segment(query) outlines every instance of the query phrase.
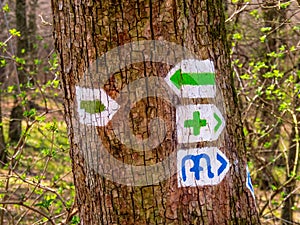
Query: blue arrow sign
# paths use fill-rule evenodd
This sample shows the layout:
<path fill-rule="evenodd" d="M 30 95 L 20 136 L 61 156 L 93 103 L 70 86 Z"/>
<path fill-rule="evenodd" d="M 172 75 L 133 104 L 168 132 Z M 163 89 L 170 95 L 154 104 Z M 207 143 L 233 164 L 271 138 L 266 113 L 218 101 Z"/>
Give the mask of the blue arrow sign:
<path fill-rule="evenodd" d="M 228 164 L 227 160 L 224 158 L 218 153 L 217 154 L 217 159 L 221 164 L 221 165 L 218 169 L 218 176 L 227 168 L 227 164 Z"/>
<path fill-rule="evenodd" d="M 248 165 L 246 168 L 246 185 L 247 187 L 250 191 L 254 199 L 255 199 L 254 189 L 252 183 L 249 168 L 248 170 Z"/>
<path fill-rule="evenodd" d="M 221 182 L 224 178 L 228 171 L 230 166 L 229 161 L 225 155 L 216 147 L 206 147 L 204 148 L 184 149 L 178 150 L 177 155 L 177 163 L 178 185 L 179 187 L 198 186 L 211 185 L 215 185 Z"/>

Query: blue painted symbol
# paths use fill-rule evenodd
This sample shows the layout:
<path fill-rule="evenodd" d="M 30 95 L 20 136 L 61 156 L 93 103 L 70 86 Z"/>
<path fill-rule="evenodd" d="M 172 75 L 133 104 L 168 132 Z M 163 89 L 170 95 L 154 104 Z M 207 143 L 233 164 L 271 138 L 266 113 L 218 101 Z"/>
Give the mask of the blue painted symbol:
<path fill-rule="evenodd" d="M 247 188 L 251 191 L 252 196 L 255 198 L 253 185 L 252 184 L 250 173 L 247 165 L 246 172 L 247 170 L 246 184 Z"/>
<path fill-rule="evenodd" d="M 202 158 L 206 160 L 207 170 L 208 176 L 209 178 L 213 178 L 214 177 L 214 173 L 210 170 L 212 170 L 211 163 L 209 156 L 206 154 L 201 154 L 199 155 L 186 155 L 182 160 L 182 166 L 183 164 L 182 171 L 182 175 L 183 181 L 186 181 L 187 177 L 186 176 L 185 162 L 188 160 L 192 160 L 194 164 L 194 165 L 190 170 L 190 172 L 194 172 L 196 180 L 200 180 L 200 172 L 204 170 L 204 168 L 200 166 L 200 161 Z"/>
<path fill-rule="evenodd" d="M 225 177 L 230 167 L 230 163 L 226 156 L 216 147 L 206 147 L 202 148 L 179 149 L 177 153 L 178 183 L 178 187 L 190 187 L 210 185 L 216 185 L 220 183 Z"/>
<path fill-rule="evenodd" d="M 228 164 L 228 163 L 225 158 L 224 158 L 219 154 L 217 152 L 217 159 L 221 164 L 220 168 L 219 166 L 217 173 L 218 171 L 218 176 L 225 170 Z"/>

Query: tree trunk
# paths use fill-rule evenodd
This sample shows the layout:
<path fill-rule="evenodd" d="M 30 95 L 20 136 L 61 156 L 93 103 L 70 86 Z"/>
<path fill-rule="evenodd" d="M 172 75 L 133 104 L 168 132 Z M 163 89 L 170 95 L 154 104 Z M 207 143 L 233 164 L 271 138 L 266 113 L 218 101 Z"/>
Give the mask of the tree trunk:
<path fill-rule="evenodd" d="M 284 202 L 283 203 L 282 212 L 281 210 L 282 225 L 293 224 L 293 216 L 294 212 L 293 208 L 295 204 L 295 192 L 297 181 L 295 176 L 297 173 L 299 169 L 299 163 L 295 162 L 295 160 L 297 157 L 296 155 L 298 152 L 297 148 L 299 148 L 299 136 L 299 129 L 298 128 L 294 128 L 291 134 L 290 142 L 290 146 L 291 145 L 289 149 L 287 171 L 286 176 L 286 180 L 287 184 L 284 189 L 284 193 L 285 193 L 284 197 L 286 198 Z M 298 129 L 296 133 L 295 129 Z"/>
<path fill-rule="evenodd" d="M 300 148 L 299 139 L 299 132 L 300 130 L 298 125 L 300 120 L 299 112 L 297 115 L 293 115 L 293 121 L 294 125 L 290 136 L 288 156 L 288 164 L 286 170 L 286 185 L 284 189 L 285 196 L 285 200 L 283 203 L 282 212 L 281 210 L 282 225 L 291 224 L 294 222 L 294 211 L 293 207 L 295 206 L 296 195 L 295 191 L 297 187 L 297 177 L 299 173 L 300 164 L 298 158 L 299 160 L 299 146 Z M 295 96 L 293 104 L 294 106 L 294 112 L 296 112 L 296 108 L 299 106 L 300 100 L 298 96 Z M 297 84 L 300 80 L 298 77 L 295 79 Z"/>
<path fill-rule="evenodd" d="M 3 122 L 2 118 L 3 118 L 2 110 L 2 106 L 1 102 L 2 98 L 2 92 L 0 89 L 0 167 L 2 167 L 7 161 L 7 155 L 5 139 L 4 134 L 3 126 Z M 4 68 L 0 68 L 0 84 L 2 90 L 3 88 L 3 74 L 5 70 Z"/>
<path fill-rule="evenodd" d="M 229 58 L 229 49 L 226 42 L 222 1 L 190 1 L 186 0 L 150 1 L 98 1 L 92 0 L 79 2 L 52 0 L 55 42 L 60 60 L 62 85 L 65 101 L 65 117 L 67 122 L 71 147 L 71 155 L 81 224 L 259 224 L 254 199 L 246 184 L 246 164 L 244 140 L 242 134 L 242 127 L 237 105 L 237 99 L 233 90 Z M 214 98 L 194 92 L 175 92 L 174 86 L 167 84 L 172 67 L 181 64 L 180 70 L 184 68 L 184 63 L 196 62 L 190 59 L 209 59 L 213 62 L 215 70 L 216 94 Z M 226 126 L 218 139 L 203 137 L 202 141 L 191 143 L 178 133 L 186 129 L 196 133 L 193 120 L 184 121 L 185 128 L 180 128 L 180 121 L 187 111 L 188 107 L 200 107 L 191 117 L 200 117 L 197 125 L 202 135 L 202 126 L 206 126 L 210 121 L 201 118 L 208 107 L 212 107 L 213 103 L 221 112 L 216 116 L 222 121 L 221 113 L 226 119 Z M 187 157 L 193 157 L 195 177 L 197 173 L 206 178 L 199 181 L 186 170 L 184 158 L 179 158 L 188 152 L 192 153 Z M 209 167 L 217 164 L 210 161 L 212 154 L 228 159 L 218 172 Z M 195 80 L 183 80 L 183 73 L 179 70 L 178 86 L 195 82 Z M 230 166 L 229 170 L 225 176 L 215 180 L 215 176 Z M 218 122 L 214 127 L 215 133 L 222 125 Z M 196 182 L 185 183 L 186 179 L 191 179 Z M 206 164 L 200 161 L 201 157 L 206 160 Z M 107 117 L 99 119 L 98 115 Z M 125 47 L 114 48 L 126 44 Z M 118 109 L 114 115 L 110 114 Z"/>
<path fill-rule="evenodd" d="M 2 109 L 1 100 L 0 102 L 0 167 L 2 167 L 7 161 L 6 142 L 5 144 L 5 142 L 3 129 L 2 120 Z M 1 92 L 0 94 L 0 101 L 1 99 Z"/>
<path fill-rule="evenodd" d="M 25 56 L 23 50 L 28 51 L 28 37 L 26 17 L 26 0 L 16 0 L 16 8 L 15 12 L 16 16 L 16 29 L 21 32 L 21 37 L 17 41 L 17 49 L 16 56 L 20 58 L 24 58 Z M 10 118 L 9 129 L 9 138 L 11 142 L 17 142 L 20 140 L 22 132 L 23 109 L 20 101 L 16 98 L 14 102 L 13 108 L 11 112 Z M 20 89 L 18 90 L 23 90 L 27 82 L 27 77 L 25 71 L 22 69 L 17 71 L 17 80 L 18 80 L 17 84 Z"/>

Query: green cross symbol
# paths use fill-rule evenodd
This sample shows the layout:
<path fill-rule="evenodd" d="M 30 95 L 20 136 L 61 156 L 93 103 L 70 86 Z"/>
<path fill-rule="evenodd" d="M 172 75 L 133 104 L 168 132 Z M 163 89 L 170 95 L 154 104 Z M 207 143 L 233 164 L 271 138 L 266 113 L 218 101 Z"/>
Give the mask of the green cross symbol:
<path fill-rule="evenodd" d="M 193 134 L 196 136 L 200 134 L 200 128 L 205 126 L 207 125 L 207 121 L 205 119 L 201 119 L 200 117 L 200 113 L 199 111 L 195 111 L 194 113 L 193 111 L 193 119 L 191 120 L 185 120 L 184 123 L 184 127 L 187 128 L 191 128 L 192 126 L 193 130 Z"/>

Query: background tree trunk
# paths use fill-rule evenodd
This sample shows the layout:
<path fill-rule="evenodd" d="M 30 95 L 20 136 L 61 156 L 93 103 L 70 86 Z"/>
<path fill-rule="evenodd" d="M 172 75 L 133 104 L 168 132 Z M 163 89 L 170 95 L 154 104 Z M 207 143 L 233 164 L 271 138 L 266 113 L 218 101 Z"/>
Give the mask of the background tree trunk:
<path fill-rule="evenodd" d="M 16 57 L 23 58 L 25 57 L 25 53 L 27 54 L 28 48 L 28 37 L 26 11 L 26 0 L 16 0 L 16 6 L 15 10 L 16 18 L 16 29 L 21 32 L 21 37 L 17 41 L 17 46 Z M 14 103 L 11 113 L 10 117 L 9 130 L 9 137 L 10 141 L 14 142 L 18 142 L 20 139 L 22 131 L 23 107 L 21 103 L 16 96 Z M 22 91 L 28 80 L 24 69 L 22 69 L 17 71 L 18 80 L 17 84 Z"/>
<path fill-rule="evenodd" d="M 52 0 L 56 46 L 60 58 L 62 87 L 65 99 L 65 113 L 69 131 L 74 177 L 80 216 L 83 224 L 259 224 L 254 200 L 246 185 L 246 162 L 242 128 L 232 81 L 224 21 L 223 2 L 218 0 L 214 1 L 203 0 L 195 1 L 182 0 L 152 1 L 85 1 L 77 2 Z M 97 57 L 116 47 L 136 40 L 164 40 L 184 46 L 201 58 L 213 60 L 216 70 L 216 82 L 221 90 L 226 120 L 226 130 L 220 139 L 214 143 L 229 159 L 231 166 L 229 172 L 222 182 L 217 185 L 179 188 L 176 174 L 159 184 L 143 186 L 129 186 L 119 184 L 101 176 L 91 169 L 85 154 L 99 166 L 93 137 L 84 134 L 84 130 L 90 128 L 77 125 L 78 116 L 76 110 L 75 86 L 84 80 L 84 74 Z M 176 150 L 175 109 L 165 101 L 158 98 L 146 98 L 135 104 L 130 113 L 129 122 L 134 134 L 144 139 L 150 136 L 147 124 L 151 118 L 158 116 L 165 121 L 167 130 L 165 139 L 162 144 L 146 153 L 136 152 L 119 142 L 112 130 L 112 123 L 108 123 L 106 127 L 97 127 L 98 137 L 111 155 L 122 162 L 138 165 L 147 165 L 159 162 Z M 114 74 L 113 78 L 107 81 L 104 89 L 112 98 L 116 98 L 124 87 L 134 81 L 144 77 L 165 77 L 171 67 L 162 63 L 144 62 L 133 64 Z M 86 153 L 82 149 L 90 145 L 90 152 Z M 196 147 L 203 147 L 207 143 L 199 143 Z"/>
<path fill-rule="evenodd" d="M 296 195 L 295 191 L 297 187 L 297 175 L 299 172 L 299 162 L 296 161 L 299 159 L 299 131 L 300 131 L 299 127 L 300 115 L 298 114 L 293 117 L 294 126 L 291 133 L 290 138 L 289 150 L 288 155 L 288 164 L 286 170 L 286 186 L 284 190 L 285 195 L 283 196 L 286 198 L 283 204 L 281 215 L 283 225 L 290 224 L 294 222 L 294 209 L 295 205 Z M 293 105 L 295 109 L 299 106 L 300 100 L 298 96 L 295 96 L 294 100 Z M 300 81 L 299 77 L 295 79 L 298 83 Z"/>
<path fill-rule="evenodd" d="M 3 122 L 2 117 L 3 119 L 1 99 L 2 99 L 2 91 L 0 91 L 0 167 L 2 167 L 7 161 L 6 143 L 5 140 L 3 126 Z M 3 86 L 3 77 L 5 77 L 1 74 L 3 74 L 5 69 L 4 68 L 0 68 L 0 83 L 1 89 Z"/>

